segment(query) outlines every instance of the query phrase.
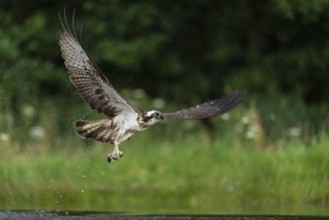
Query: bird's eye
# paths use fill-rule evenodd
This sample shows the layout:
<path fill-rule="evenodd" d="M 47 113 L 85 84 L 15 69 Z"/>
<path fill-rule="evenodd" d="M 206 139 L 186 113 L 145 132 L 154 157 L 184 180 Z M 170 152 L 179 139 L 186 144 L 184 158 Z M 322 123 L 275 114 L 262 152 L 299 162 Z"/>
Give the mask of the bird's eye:
<path fill-rule="evenodd" d="M 155 117 L 159 114 L 155 112 L 154 114 L 153 112 L 153 117 Z"/>

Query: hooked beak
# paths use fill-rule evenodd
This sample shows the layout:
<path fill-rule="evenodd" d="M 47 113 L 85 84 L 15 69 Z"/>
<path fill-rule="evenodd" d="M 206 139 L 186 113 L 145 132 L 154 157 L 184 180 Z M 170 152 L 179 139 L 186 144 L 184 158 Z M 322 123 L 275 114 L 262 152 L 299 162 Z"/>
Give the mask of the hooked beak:
<path fill-rule="evenodd" d="M 164 118 L 162 114 L 161 113 L 158 117 L 158 119 L 159 119 L 163 120 Z"/>

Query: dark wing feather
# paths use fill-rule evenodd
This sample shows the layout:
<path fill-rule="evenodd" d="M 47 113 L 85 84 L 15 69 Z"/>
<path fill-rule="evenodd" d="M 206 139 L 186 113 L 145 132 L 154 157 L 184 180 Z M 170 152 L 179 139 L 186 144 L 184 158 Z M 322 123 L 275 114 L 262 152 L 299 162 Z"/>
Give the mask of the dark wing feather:
<path fill-rule="evenodd" d="M 113 117 L 120 113 L 129 114 L 135 114 L 135 110 L 118 94 L 109 81 L 93 61 L 88 56 L 82 47 L 81 44 L 77 38 L 75 33 L 70 30 L 66 17 L 65 12 L 63 21 L 60 16 L 59 33 L 59 44 L 62 54 L 62 56 L 65 61 L 65 65 L 68 70 L 70 79 L 73 84 L 84 101 L 90 105 L 92 109 L 109 117 Z M 74 19 L 72 19 L 73 30 L 74 28 Z"/>
<path fill-rule="evenodd" d="M 242 100 L 246 93 L 247 92 L 244 91 L 240 92 L 236 92 L 228 94 L 219 99 L 218 99 L 201 104 L 193 107 L 181 110 L 174 113 L 164 113 L 162 114 L 164 119 L 202 119 L 215 116 L 221 115 L 227 112 L 239 104 Z"/>

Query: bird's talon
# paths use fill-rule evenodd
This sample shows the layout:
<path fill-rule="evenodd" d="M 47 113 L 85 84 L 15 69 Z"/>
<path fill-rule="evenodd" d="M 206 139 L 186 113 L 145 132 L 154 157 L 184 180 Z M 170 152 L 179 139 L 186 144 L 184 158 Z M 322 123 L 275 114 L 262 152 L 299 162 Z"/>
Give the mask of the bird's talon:
<path fill-rule="evenodd" d="M 115 161 L 115 160 L 119 160 L 119 157 L 120 159 L 123 155 L 124 154 L 120 151 L 118 152 L 114 152 L 108 155 L 107 160 L 108 163 L 111 163 Z"/>
<path fill-rule="evenodd" d="M 107 158 L 107 162 L 110 163 L 112 163 L 114 160 L 112 156 L 113 155 L 109 155 Z"/>

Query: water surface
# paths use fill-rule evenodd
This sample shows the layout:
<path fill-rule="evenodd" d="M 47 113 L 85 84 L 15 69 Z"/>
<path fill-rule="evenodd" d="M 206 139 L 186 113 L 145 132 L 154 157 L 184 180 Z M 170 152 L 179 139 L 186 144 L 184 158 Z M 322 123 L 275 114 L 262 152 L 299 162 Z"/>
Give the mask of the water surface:
<path fill-rule="evenodd" d="M 19 220 L 23 219 L 28 220 L 46 219 L 49 220 L 61 220 L 59 219 L 68 220 L 74 219 L 89 220 L 111 220 L 115 219 L 122 220 L 155 220 L 159 219 L 162 220 L 166 219 L 171 220 L 285 220 L 324 219 L 328 219 L 329 216 L 297 216 L 289 215 L 285 216 L 281 215 L 133 215 L 125 213 L 94 212 L 60 212 L 38 211 L 0 211 L 0 219 L 4 219 Z"/>

